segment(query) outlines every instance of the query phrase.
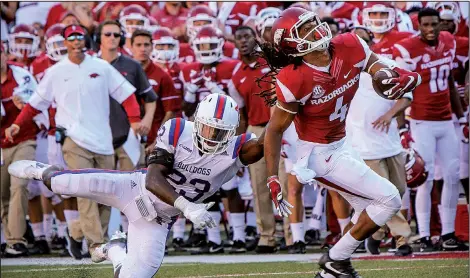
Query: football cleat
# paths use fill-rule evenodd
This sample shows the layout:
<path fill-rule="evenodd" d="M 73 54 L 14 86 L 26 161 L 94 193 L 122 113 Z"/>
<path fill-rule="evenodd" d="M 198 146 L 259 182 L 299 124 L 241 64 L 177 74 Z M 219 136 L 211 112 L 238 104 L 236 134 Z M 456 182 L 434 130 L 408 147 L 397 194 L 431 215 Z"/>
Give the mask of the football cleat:
<path fill-rule="evenodd" d="M 192 255 L 207 254 L 217 254 L 224 253 L 224 249 L 222 245 L 217 244 L 213 242 L 209 241 L 205 246 L 203 246 L 197 250 L 192 251 L 191 254 Z"/>
<path fill-rule="evenodd" d="M 327 273 L 332 275 L 338 278 L 362 278 L 355 270 L 352 265 L 350 259 L 342 260 L 333 260 L 329 257 L 329 253 L 326 253 L 320 258 L 319 263 L 320 267 Z"/>
<path fill-rule="evenodd" d="M 125 233 L 118 231 L 116 231 L 107 243 L 99 245 L 99 246 L 93 249 L 90 249 L 91 259 L 94 263 L 99 263 L 104 261 L 107 260 L 107 253 L 112 244 L 119 243 L 121 243 L 126 244 L 127 240 L 127 237 Z"/>
<path fill-rule="evenodd" d="M 365 247 L 368 253 L 372 254 L 373 255 L 379 255 L 380 253 L 380 246 L 381 240 L 376 240 L 371 237 L 373 236 L 371 236 L 365 240 Z"/>
<path fill-rule="evenodd" d="M 394 254 L 396 256 L 407 256 L 412 254 L 412 248 L 407 244 L 405 244 L 397 248 Z"/>
<path fill-rule="evenodd" d="M 305 254 L 306 252 L 306 244 L 302 241 L 298 241 L 293 244 L 294 245 L 288 246 L 288 253 L 291 254 Z"/>
<path fill-rule="evenodd" d="M 442 236 L 440 241 L 441 245 L 441 249 L 444 251 L 468 251 L 470 247 L 456 237 L 454 233 L 450 233 Z"/>
<path fill-rule="evenodd" d="M 240 240 L 235 240 L 232 245 L 230 250 L 229 253 L 232 254 L 246 253 L 247 249 L 246 248 L 246 243 Z"/>
<path fill-rule="evenodd" d="M 45 164 L 40 162 L 29 160 L 20 160 L 14 162 L 10 164 L 8 168 L 8 172 L 12 175 L 18 178 L 25 179 L 42 180 L 42 175 L 45 169 L 46 169 L 52 165 Z"/>

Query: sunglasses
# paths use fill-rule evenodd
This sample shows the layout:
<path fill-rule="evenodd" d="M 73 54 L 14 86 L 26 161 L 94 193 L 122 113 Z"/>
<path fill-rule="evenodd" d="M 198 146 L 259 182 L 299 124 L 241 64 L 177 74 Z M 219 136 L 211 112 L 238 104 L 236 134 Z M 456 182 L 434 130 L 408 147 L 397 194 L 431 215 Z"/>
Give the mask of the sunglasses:
<path fill-rule="evenodd" d="M 77 40 L 81 41 L 84 40 L 84 35 L 72 35 L 68 37 L 67 36 L 66 40 L 71 42 Z"/>
<path fill-rule="evenodd" d="M 104 32 L 104 36 L 109 37 L 113 35 L 115 39 L 116 38 L 120 38 L 121 37 L 121 33 L 106 32 L 105 34 Z"/>

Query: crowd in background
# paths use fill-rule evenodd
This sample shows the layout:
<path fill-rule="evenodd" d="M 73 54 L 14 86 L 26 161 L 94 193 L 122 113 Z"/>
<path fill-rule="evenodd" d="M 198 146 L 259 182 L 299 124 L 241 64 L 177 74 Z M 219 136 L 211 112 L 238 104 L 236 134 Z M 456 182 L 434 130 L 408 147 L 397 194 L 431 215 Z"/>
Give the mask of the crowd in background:
<path fill-rule="evenodd" d="M 270 28 L 281 10 L 293 5 L 317 12 L 329 26 L 333 36 L 347 32 L 366 33 L 361 36 L 368 44 L 380 41 L 367 9 L 375 6 L 362 2 L 134 2 L 1 2 L 1 87 L 2 99 L 1 144 L 2 151 L 1 184 L 2 254 L 9 257 L 51 253 L 51 249 L 78 259 L 88 255 L 87 246 L 106 242 L 111 209 L 85 199 L 60 196 L 51 192 L 39 181 L 25 181 L 8 176 L 7 166 L 15 161 L 25 159 L 63 165 L 69 169 L 95 168 L 128 171 L 145 167 L 146 155 L 153 149 L 159 127 L 173 117 L 191 118 L 199 101 L 211 93 L 226 93 L 242 104 L 240 133 L 247 130 L 259 136 L 269 121 L 271 111 L 257 94 L 271 87 L 270 82 L 260 83 L 256 81 L 270 71 L 261 58 L 251 54 L 258 48 L 255 39 L 261 43 L 271 40 Z M 351 209 L 338 194 L 330 193 L 320 185 L 291 186 L 289 149 L 296 141 L 287 138 L 283 141 L 282 182 L 293 203 L 304 208 L 302 214 L 283 219 L 275 215 L 266 183 L 266 172 L 264 160 L 239 171 L 235 185 L 218 193 L 206 201 L 217 201 L 210 214 L 224 225 L 209 229 L 195 229 L 181 216 L 174 225 L 172 237 L 168 242 L 168 250 L 183 251 L 195 254 L 217 254 L 227 249 L 232 253 L 242 253 L 254 250 L 258 253 L 272 253 L 286 248 L 290 253 L 304 253 L 307 245 L 317 245 L 328 248 L 335 244 L 350 221 Z M 456 49 L 463 49 L 463 55 L 455 54 L 456 87 L 462 95 L 468 82 L 463 77 L 468 69 L 468 3 L 449 2 L 444 5 L 437 2 L 385 2 L 389 30 L 415 35 L 419 33 L 418 12 L 427 6 L 440 12 L 442 29 L 455 35 Z M 429 213 L 431 218 L 430 235 L 432 243 L 426 251 L 439 250 L 440 223 L 438 206 L 441 192 L 446 190 L 441 177 L 436 174 Z M 461 241 L 468 241 L 468 214 L 466 206 L 458 209 L 455 232 Z M 416 219 L 414 190 L 407 190 L 403 214 L 408 222 Z M 27 105 L 31 93 L 42 93 L 51 105 L 38 112 Z M 396 241 L 404 241 L 386 230 L 377 243 L 397 251 Z M 460 168 L 461 189 L 468 195 L 468 155 Z M 109 98 L 98 98 L 92 93 L 97 90 L 109 91 Z M 119 227 L 126 233 L 127 219 L 122 214 Z M 76 97 L 60 97 L 60 92 L 65 92 Z M 366 245 L 356 250 L 365 252 Z M 463 100 L 465 110 L 469 105 Z"/>

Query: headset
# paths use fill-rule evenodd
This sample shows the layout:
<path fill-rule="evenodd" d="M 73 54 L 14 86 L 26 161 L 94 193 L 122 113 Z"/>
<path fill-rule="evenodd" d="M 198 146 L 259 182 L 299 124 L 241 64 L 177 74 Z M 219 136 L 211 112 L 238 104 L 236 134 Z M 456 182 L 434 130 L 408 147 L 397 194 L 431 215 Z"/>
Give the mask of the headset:
<path fill-rule="evenodd" d="M 98 27 L 96 33 L 95 31 L 94 40 L 99 46 L 101 43 L 101 36 L 102 30 L 105 25 L 115 25 L 119 27 L 121 35 L 119 42 L 119 47 L 121 47 L 122 48 L 125 44 L 126 39 L 125 34 L 126 36 L 125 31 L 123 27 L 118 20 L 109 20 L 101 23 Z"/>

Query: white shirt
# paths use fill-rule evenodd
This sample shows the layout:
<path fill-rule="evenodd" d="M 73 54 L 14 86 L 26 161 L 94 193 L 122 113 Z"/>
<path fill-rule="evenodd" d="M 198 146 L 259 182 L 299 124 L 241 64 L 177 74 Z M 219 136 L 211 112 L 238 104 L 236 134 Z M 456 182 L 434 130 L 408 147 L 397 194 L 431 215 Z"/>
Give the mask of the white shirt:
<path fill-rule="evenodd" d="M 67 57 L 47 70 L 36 91 L 30 99 L 30 105 L 39 110 L 47 109 L 53 101 L 57 104 L 56 122 L 57 126 L 66 128 L 66 135 L 81 147 L 98 154 L 109 155 L 114 154 L 111 129 L 109 124 L 110 104 L 109 96 L 121 103 L 134 93 L 135 89 L 117 70 L 104 60 L 86 55 L 84 61 L 79 65 L 71 62 Z"/>
<path fill-rule="evenodd" d="M 365 160 L 371 160 L 387 158 L 397 155 L 403 151 L 400 138 L 396 119 L 393 119 L 390 125 L 389 132 L 387 133 L 374 128 L 372 123 L 392 108 L 395 104 L 395 100 L 388 100 L 381 97 L 374 90 L 372 84 L 372 78 L 368 73 L 362 72 L 360 78 L 358 90 L 351 103 L 346 121 L 346 131 L 348 140 L 353 147 L 361 156 Z M 391 63 L 395 63 L 391 60 L 381 57 L 381 61 Z M 406 93 L 405 97 L 412 99 L 411 93 Z"/>
<path fill-rule="evenodd" d="M 16 24 L 24 24 L 31 25 L 38 22 L 45 26 L 49 11 L 51 7 L 59 2 L 38 2 L 19 2 L 18 8 L 15 15 Z"/>

